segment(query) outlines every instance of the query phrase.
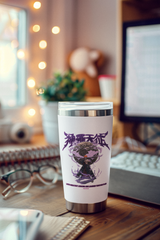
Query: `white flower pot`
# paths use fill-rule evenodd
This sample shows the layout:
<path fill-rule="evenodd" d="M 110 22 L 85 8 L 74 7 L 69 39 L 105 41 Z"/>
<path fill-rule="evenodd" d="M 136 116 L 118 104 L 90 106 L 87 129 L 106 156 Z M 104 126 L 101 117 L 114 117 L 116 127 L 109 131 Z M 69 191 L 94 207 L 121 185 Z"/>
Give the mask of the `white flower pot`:
<path fill-rule="evenodd" d="M 46 103 L 45 101 L 40 101 L 39 104 L 41 109 L 42 121 L 43 130 L 45 137 L 46 141 L 51 144 L 59 144 L 58 126 L 58 102 L 50 102 Z"/>

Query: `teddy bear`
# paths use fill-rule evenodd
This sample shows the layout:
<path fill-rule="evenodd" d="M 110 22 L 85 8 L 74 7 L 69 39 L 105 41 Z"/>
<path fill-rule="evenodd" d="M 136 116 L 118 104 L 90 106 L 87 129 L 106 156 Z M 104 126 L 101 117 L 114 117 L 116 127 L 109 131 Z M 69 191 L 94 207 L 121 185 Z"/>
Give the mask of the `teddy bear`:
<path fill-rule="evenodd" d="M 77 78 L 81 79 L 85 79 L 84 87 L 87 91 L 87 96 L 93 97 L 98 96 L 100 96 L 100 91 L 98 79 L 98 68 L 103 64 L 104 58 L 104 57 L 101 51 L 97 50 L 93 50 L 89 48 L 85 47 L 81 47 L 76 49 L 69 54 L 68 61 L 70 69 L 75 73 Z"/>

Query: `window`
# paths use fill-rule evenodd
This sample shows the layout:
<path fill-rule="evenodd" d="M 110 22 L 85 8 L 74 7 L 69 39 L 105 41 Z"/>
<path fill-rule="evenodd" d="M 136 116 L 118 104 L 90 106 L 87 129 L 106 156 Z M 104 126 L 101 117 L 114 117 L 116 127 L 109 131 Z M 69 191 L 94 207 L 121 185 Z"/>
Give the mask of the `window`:
<path fill-rule="evenodd" d="M 26 12 L 22 9 L 15 7 L 0 4 L 0 100 L 3 106 L 9 108 L 20 106 L 24 105 L 26 97 L 25 91 L 26 81 L 26 52 Z"/>
<path fill-rule="evenodd" d="M 40 98 L 36 96 L 35 88 L 41 83 L 47 80 L 52 74 L 55 69 L 65 69 L 66 63 L 65 55 L 72 47 L 72 34 L 67 34 L 72 32 L 72 24 L 69 24 L 72 18 L 72 13 L 69 18 L 66 12 L 72 10 L 72 3 L 69 4 L 64 1 L 52 1 L 40 0 L 41 4 L 41 9 L 34 9 L 34 1 L 25 0 L 21 1 L 9 0 L 0 0 L 0 79 L 0 101 L 2 104 L 2 116 L 4 121 L 9 119 L 13 122 L 24 122 L 33 127 L 34 134 L 42 132 L 42 123 L 39 102 Z M 50 30 L 55 26 L 55 22 L 60 26 L 60 28 L 67 29 L 63 34 L 54 35 Z M 28 83 L 30 79 L 34 79 L 35 83 L 35 87 L 29 87 Z M 47 47 L 43 48 L 39 44 L 45 40 L 47 43 Z M 45 68 L 39 68 L 39 63 L 46 63 Z M 35 114 L 31 116 L 29 111 L 34 108 Z M 61 9 L 62 14 L 57 14 L 57 9 Z M 7 27 L 11 31 L 6 35 Z M 5 53 L 5 48 L 6 44 L 8 49 Z M 12 58 L 8 56 L 12 54 Z"/>

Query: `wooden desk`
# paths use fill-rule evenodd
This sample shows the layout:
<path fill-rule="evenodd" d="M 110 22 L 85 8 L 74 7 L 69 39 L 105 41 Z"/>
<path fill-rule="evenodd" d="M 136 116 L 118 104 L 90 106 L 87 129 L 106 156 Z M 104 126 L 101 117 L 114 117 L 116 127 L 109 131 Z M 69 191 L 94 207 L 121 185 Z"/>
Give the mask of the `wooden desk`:
<path fill-rule="evenodd" d="M 20 194 L 11 193 L 6 201 L 0 195 L 0 207 L 12 207 L 23 208 L 38 209 L 44 212 L 44 214 L 48 214 L 52 216 L 62 216 L 66 217 L 75 216 L 83 216 L 87 220 L 91 221 L 90 227 L 77 239 L 90 240 L 103 240 L 101 239 L 128 240 L 132 239 L 159 240 L 160 238 L 160 208 L 154 205 L 143 203 L 139 201 L 128 199 L 126 198 L 109 195 L 107 202 L 107 206 L 106 210 L 95 214 L 78 214 L 67 211 L 65 205 L 65 201 L 63 196 L 63 192 L 62 181 L 60 181 L 52 188 L 48 189 L 43 185 L 36 181 L 35 181 L 31 188 L 26 193 Z M 4 187 L 4 185 L 0 184 L 0 192 Z"/>
<path fill-rule="evenodd" d="M 160 238 L 160 208 L 154 205 L 145 203 L 138 201 L 112 195 L 109 195 L 107 202 L 107 206 L 106 210 L 99 213 L 93 214 L 79 214 L 70 212 L 66 210 L 65 201 L 63 194 L 62 182 L 60 181 L 55 185 L 50 188 L 47 188 L 36 180 L 27 193 L 19 194 L 11 193 L 5 201 L 0 194 L 0 207 L 6 207 L 38 209 L 47 214 L 53 216 L 64 216 L 68 217 L 76 215 L 77 216 L 83 216 L 87 220 L 91 221 L 90 227 L 77 239 L 92 240 L 112 239 L 115 240 L 128 240 L 132 239 L 159 240 Z M 43 146 L 47 144 L 45 140 L 43 135 L 33 137 L 30 144 L 23 145 L 11 144 L 9 145 L 5 144 L 1 144 L 0 150 L 4 151 L 10 149 L 30 147 L 39 146 Z M 5 187 L 4 185 L 0 184 L 0 193 Z"/>

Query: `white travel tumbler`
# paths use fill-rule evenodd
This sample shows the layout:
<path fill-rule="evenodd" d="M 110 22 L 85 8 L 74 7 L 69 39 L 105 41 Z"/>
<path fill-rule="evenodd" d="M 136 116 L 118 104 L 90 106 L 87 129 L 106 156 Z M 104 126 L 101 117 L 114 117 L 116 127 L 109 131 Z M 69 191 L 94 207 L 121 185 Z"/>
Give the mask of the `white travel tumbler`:
<path fill-rule="evenodd" d="M 112 141 L 113 106 L 113 103 L 109 102 L 59 102 L 58 111 L 59 136 L 60 146 L 60 150 L 64 195 L 66 202 L 66 208 L 71 211 L 82 213 L 92 213 L 101 211 L 106 208 L 106 202 L 108 195 L 111 151 Z"/>

